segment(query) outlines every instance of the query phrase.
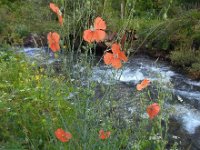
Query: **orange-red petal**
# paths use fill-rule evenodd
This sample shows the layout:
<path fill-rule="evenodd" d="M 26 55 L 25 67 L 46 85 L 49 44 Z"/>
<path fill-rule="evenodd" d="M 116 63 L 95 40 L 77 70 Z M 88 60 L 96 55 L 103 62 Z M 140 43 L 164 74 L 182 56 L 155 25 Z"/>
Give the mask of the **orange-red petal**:
<path fill-rule="evenodd" d="M 145 88 L 150 84 L 150 80 L 146 79 L 144 79 L 141 83 L 142 87 Z"/>
<path fill-rule="evenodd" d="M 109 131 L 105 132 L 105 131 L 101 129 L 99 132 L 99 138 L 103 140 L 104 140 L 110 137 L 111 132 Z"/>
<path fill-rule="evenodd" d="M 156 116 L 157 116 L 160 110 L 160 107 L 158 103 L 153 103 L 153 104 L 148 106 L 147 109 L 147 114 L 148 114 L 150 119 L 152 119 Z"/>
<path fill-rule="evenodd" d="M 106 65 L 110 65 L 112 62 L 113 57 L 114 59 L 113 54 L 106 52 L 103 58 Z"/>
<path fill-rule="evenodd" d="M 128 60 L 128 59 L 123 51 L 120 52 L 118 57 L 125 62 L 129 61 Z"/>
<path fill-rule="evenodd" d="M 66 132 L 61 128 L 57 129 L 55 132 L 55 136 L 62 142 L 68 142 L 72 137 L 71 133 L 70 132 Z"/>
<path fill-rule="evenodd" d="M 51 33 L 53 32 L 49 32 L 47 36 L 48 41 L 49 45 L 49 46 L 53 52 L 59 51 L 60 50 L 60 46 L 59 43 L 60 37 L 58 33 L 55 32 Z"/>
<path fill-rule="evenodd" d="M 57 43 L 59 43 L 60 37 L 60 36 L 57 32 L 53 32 L 52 35 L 52 39 Z"/>
<path fill-rule="evenodd" d="M 56 52 L 60 50 L 60 45 L 55 43 L 54 43 L 50 45 L 51 50 L 54 52 Z"/>
<path fill-rule="evenodd" d="M 140 84 L 137 84 L 136 88 L 138 89 L 136 90 L 140 90 L 139 91 L 145 88 L 150 84 L 150 80 L 146 79 L 144 79 Z"/>
<path fill-rule="evenodd" d="M 118 69 L 122 67 L 121 60 L 118 58 L 113 58 L 111 62 L 111 65 L 116 69 Z"/>
<path fill-rule="evenodd" d="M 53 2 L 52 4 L 51 2 L 49 6 L 51 10 L 57 14 L 58 14 L 59 10 L 58 6 L 56 6 Z"/>
<path fill-rule="evenodd" d="M 142 84 L 137 84 L 136 88 L 139 92 L 140 91 L 144 88 L 140 85 Z"/>
<path fill-rule="evenodd" d="M 85 30 L 83 34 L 83 39 L 89 43 L 94 42 L 95 38 L 94 40 L 94 31 L 90 30 Z"/>
<path fill-rule="evenodd" d="M 106 35 L 105 31 L 99 30 L 95 30 L 94 33 L 94 38 L 96 42 L 100 42 L 105 40 L 106 36 Z"/>
<path fill-rule="evenodd" d="M 62 15 L 58 15 L 59 22 L 62 27 L 63 24 L 63 19 Z"/>
<path fill-rule="evenodd" d="M 141 84 L 149 86 L 148 85 L 150 84 L 150 80 L 148 79 L 144 79 L 141 83 Z"/>
<path fill-rule="evenodd" d="M 120 54 L 120 45 L 118 43 L 114 43 L 113 45 L 112 43 L 111 49 L 113 53 L 113 54 L 118 55 Z"/>
<path fill-rule="evenodd" d="M 94 29 L 96 30 L 100 29 L 105 30 L 106 29 L 106 25 L 105 21 L 102 21 L 104 20 L 100 17 L 97 17 L 94 21 Z"/>

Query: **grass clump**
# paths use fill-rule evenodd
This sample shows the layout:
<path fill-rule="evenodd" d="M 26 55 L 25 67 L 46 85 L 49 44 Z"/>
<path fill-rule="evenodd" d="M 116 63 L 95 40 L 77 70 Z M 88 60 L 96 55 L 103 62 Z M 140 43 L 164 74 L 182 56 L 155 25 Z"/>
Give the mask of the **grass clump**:
<path fill-rule="evenodd" d="M 174 62 L 174 64 L 185 68 L 189 67 L 194 63 L 197 61 L 196 55 L 197 55 L 196 53 L 191 50 L 178 50 L 180 51 L 175 51 L 171 52 L 171 59 L 173 64 Z"/>
<path fill-rule="evenodd" d="M 1 73 L 0 77 L 1 81 L 0 85 L 1 93 L 0 102 L 1 100 L 1 129 L 1 145 L 7 145 L 6 142 L 13 143 L 13 146 L 20 145 L 25 149 L 26 148 L 33 149 L 38 148 L 43 149 L 44 143 L 48 142 L 53 143 L 48 139 L 51 139 L 52 133 L 51 129 L 58 126 L 63 122 L 58 118 L 60 110 L 64 114 L 69 114 L 73 113 L 73 106 L 68 102 L 63 100 L 63 97 L 65 97 L 69 94 L 65 90 L 65 94 L 62 90 L 68 88 L 67 83 L 61 85 L 63 82 L 63 77 L 48 77 L 43 71 L 44 69 L 39 70 L 34 66 L 26 62 L 25 58 L 19 54 L 15 54 L 8 52 L 12 54 L 7 54 L 7 52 L 1 52 Z M 63 115 L 63 119 L 69 118 L 68 120 L 73 120 L 73 115 Z M 46 149 L 48 146 L 46 144 Z M 68 122 L 70 125 L 70 121 Z"/>

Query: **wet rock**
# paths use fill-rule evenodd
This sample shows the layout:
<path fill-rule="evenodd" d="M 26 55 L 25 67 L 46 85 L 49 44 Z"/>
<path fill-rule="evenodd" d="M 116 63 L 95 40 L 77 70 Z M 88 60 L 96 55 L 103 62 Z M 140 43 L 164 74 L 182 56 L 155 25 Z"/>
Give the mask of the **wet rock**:
<path fill-rule="evenodd" d="M 30 35 L 25 38 L 24 37 L 23 43 L 24 47 L 42 47 L 47 46 L 47 40 L 46 35 L 31 34 Z"/>
<path fill-rule="evenodd" d="M 194 80 L 200 80 L 200 71 L 194 71 L 190 70 L 188 74 L 189 77 Z"/>

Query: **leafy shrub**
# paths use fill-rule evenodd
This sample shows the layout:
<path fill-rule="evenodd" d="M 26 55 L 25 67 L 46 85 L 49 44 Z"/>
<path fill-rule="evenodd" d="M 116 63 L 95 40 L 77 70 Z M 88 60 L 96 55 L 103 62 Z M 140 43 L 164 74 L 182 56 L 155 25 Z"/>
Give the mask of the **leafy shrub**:
<path fill-rule="evenodd" d="M 183 67 L 190 67 L 192 64 L 193 63 L 196 61 L 196 56 L 194 52 L 190 50 L 181 50 L 177 51 L 172 51 L 170 57 L 173 64 Z"/>
<path fill-rule="evenodd" d="M 200 71 L 200 63 L 193 63 L 192 66 L 192 70 L 196 71 Z"/>

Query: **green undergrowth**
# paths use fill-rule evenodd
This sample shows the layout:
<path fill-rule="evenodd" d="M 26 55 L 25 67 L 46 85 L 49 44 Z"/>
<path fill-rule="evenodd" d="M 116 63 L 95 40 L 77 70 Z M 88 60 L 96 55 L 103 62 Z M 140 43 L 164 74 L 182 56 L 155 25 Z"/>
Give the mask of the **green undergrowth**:
<path fill-rule="evenodd" d="M 151 103 L 151 95 L 148 89 L 138 93 L 134 88 L 133 90 L 138 94 L 137 98 L 134 93 L 129 93 L 129 97 L 120 96 L 117 87 L 110 85 L 106 85 L 89 80 L 92 75 L 93 57 L 91 54 L 85 53 L 76 58 L 69 54 L 66 56 L 61 64 L 61 72 L 56 72 L 54 65 L 49 64 L 43 67 L 35 62 L 31 62 L 23 55 L 19 53 L 14 53 L 8 49 L 0 52 L 0 114 L 0 149 L 47 149 L 51 150 L 56 149 L 72 149 L 76 150 L 80 149 L 100 149 L 104 150 L 123 149 L 137 149 L 144 150 L 148 148 L 158 150 L 163 150 L 169 145 L 174 145 L 168 142 L 170 136 L 168 133 L 168 111 L 163 106 L 165 100 L 170 99 L 170 94 L 163 91 L 158 83 L 156 87 L 158 94 Z M 146 107 L 153 102 L 159 103 L 161 107 L 161 111 L 158 116 L 151 120 L 146 116 L 145 118 Z M 72 134 L 72 138 L 68 143 L 63 143 L 55 137 L 54 133 L 57 128 L 62 128 Z M 130 102 L 132 106 L 137 105 L 137 112 L 130 115 L 128 120 L 123 115 L 126 110 L 123 106 L 125 102 Z M 98 133 L 100 129 L 111 132 L 111 136 L 105 140 L 99 139 Z M 79 70 L 84 67 L 84 72 Z"/>
<path fill-rule="evenodd" d="M 93 76 L 93 68 L 101 64 L 96 62 L 96 58 L 92 51 L 96 48 L 96 44 L 91 44 L 83 43 L 82 35 L 84 30 L 89 29 L 94 20 L 97 16 L 101 16 L 106 22 L 108 30 L 116 30 L 119 34 L 124 33 L 127 28 L 135 29 L 142 33 L 150 35 L 147 29 L 148 24 L 153 29 L 154 23 L 160 24 L 160 20 L 155 18 L 149 20 L 138 18 L 133 19 L 133 7 L 124 19 L 118 20 L 115 18 L 121 18 L 114 12 L 120 12 L 119 10 L 113 11 L 108 11 L 112 8 L 107 6 L 110 1 L 99 2 L 93 1 L 71 1 L 53 0 L 63 12 L 64 25 L 59 27 L 57 17 L 49 8 L 49 2 L 35 0 L 28 3 L 16 0 L 15 2 L 9 4 L 9 10 L 7 5 L 0 3 L 1 19 L 6 21 L 0 21 L 0 39 L 1 43 L 8 43 L 14 46 L 18 45 L 29 33 L 45 33 L 45 39 L 48 32 L 56 32 L 61 36 L 60 45 L 63 52 L 58 52 L 52 55 L 59 58 L 58 63 L 51 63 L 43 64 L 28 58 L 21 53 L 15 51 L 8 47 L 1 47 L 0 52 L 0 133 L 0 149 L 29 149 L 34 150 L 45 149 L 54 150 L 58 149 L 81 150 L 100 149 L 104 150 L 127 149 L 135 149 L 144 150 L 149 149 L 162 150 L 176 147 L 176 143 L 169 140 L 171 135 L 168 132 L 169 109 L 164 108 L 165 101 L 172 100 L 171 95 L 162 89 L 162 85 L 156 81 L 151 85 L 155 92 L 156 96 L 147 88 L 142 91 L 138 91 L 134 88 L 128 92 L 122 93 L 121 88 L 116 85 L 108 85 L 90 80 Z M 59 127 L 71 133 L 72 137 L 68 142 L 63 143 L 57 139 L 54 133 Z M 158 103 L 161 109 L 157 117 L 151 120 L 146 113 L 146 107 L 153 103 Z M 99 139 L 99 130 L 111 131 L 110 137 L 104 140 Z M 117 75 L 122 70 L 112 70 L 113 76 Z M 80 40 L 76 49 L 73 43 L 77 38 Z M 129 105 L 136 111 L 131 113 L 127 110 Z M 20 4 L 26 7 L 19 7 Z"/>
<path fill-rule="evenodd" d="M 37 69 L 34 64 L 29 64 L 26 59 L 22 55 L 18 54 L 14 54 L 10 52 L 12 54 L 7 54 L 7 52 L 1 52 L 0 59 L 1 66 L 0 69 L 1 73 L 0 78 L 1 81 L 0 86 L 1 95 L 0 99 L 1 107 L 0 109 L 1 113 L 1 128 L 0 126 L 1 134 L 1 143 L 2 149 L 4 144 L 9 146 L 13 145 L 13 150 L 17 144 L 18 145 L 21 146 L 21 149 L 42 149 L 39 147 L 48 141 L 50 145 L 53 143 L 54 135 L 52 129 L 57 128 L 63 124 L 62 118 L 64 120 L 68 120 L 67 124 L 72 124 L 74 116 L 74 107 L 67 101 L 63 98 L 68 96 L 71 89 L 69 87 L 70 83 L 66 82 L 65 81 L 63 85 L 64 77 L 62 76 L 53 76 L 49 77 L 44 73 L 44 69 Z M 63 115 L 61 120 L 59 117 L 61 111 Z"/>
<path fill-rule="evenodd" d="M 28 2 L 16 0 L 11 1 L 3 0 L 0 4 L 0 43 L 7 43 L 14 46 L 22 46 L 26 40 L 25 39 L 35 35 L 35 46 L 40 46 L 47 45 L 46 37 L 47 33 L 54 30 L 62 33 L 61 38 L 61 43 L 64 43 L 63 50 L 65 46 L 68 49 L 73 49 L 73 41 L 75 45 L 83 44 L 81 40 L 83 30 L 89 28 L 95 16 L 102 16 L 107 23 L 107 28 L 112 32 L 117 32 L 119 36 L 118 39 L 121 39 L 126 30 L 136 30 L 138 41 L 133 41 L 125 47 L 126 50 L 130 49 L 130 52 L 140 51 L 140 49 L 146 49 L 146 53 L 156 57 L 163 57 L 171 60 L 172 64 L 179 67 L 192 75 L 195 74 L 194 78 L 198 79 L 200 73 L 199 64 L 200 56 L 198 55 L 200 47 L 200 29 L 199 22 L 200 14 L 197 8 L 198 4 L 195 0 L 190 2 L 177 0 L 168 2 L 162 0 L 158 2 L 147 1 L 145 3 L 141 1 L 134 2 L 128 1 L 125 2 L 125 13 L 123 19 L 120 15 L 121 2 L 117 1 L 83 1 L 85 2 L 79 0 L 75 2 L 71 1 L 53 0 L 57 5 L 61 6 L 61 10 L 64 14 L 64 30 L 62 30 L 57 22 L 57 16 L 49 10 L 49 1 L 44 2 L 36 0 L 30 1 Z M 194 56 L 193 61 L 188 61 L 190 56 Z M 186 51 L 192 53 L 187 56 L 184 56 Z M 76 47 L 76 49 L 81 49 L 81 47 Z"/>
<path fill-rule="evenodd" d="M 142 48 L 148 49 L 148 53 L 158 57 L 157 54 L 161 53 L 161 57 L 168 58 L 170 59 L 173 65 L 180 67 L 188 72 L 200 72 L 199 63 L 200 57 L 199 53 L 200 47 L 199 42 L 200 44 L 200 28 L 199 24 L 200 14 L 198 10 L 194 9 L 195 10 L 191 10 L 184 13 L 182 12 L 179 17 L 172 18 L 165 21 L 165 20 L 158 22 L 154 24 L 146 24 L 146 25 L 143 29 L 141 28 L 140 27 L 141 31 L 146 31 L 146 34 L 145 32 L 141 32 L 141 37 L 138 43 L 138 45 L 143 44 Z M 199 79 L 199 76 L 193 77 Z"/>
<path fill-rule="evenodd" d="M 57 17 L 53 15 L 50 15 L 50 11 L 48 8 L 48 2 L 44 2 L 35 0 L 27 2 L 25 1 L 21 1 L 15 0 L 11 1 L 3 0 L 0 3 L 0 42 L 3 43 L 9 44 L 15 46 L 23 46 L 24 39 L 28 37 L 32 34 L 44 35 L 45 34 L 51 29 L 58 29 L 59 27 L 57 23 L 52 21 L 50 21 Z"/>

